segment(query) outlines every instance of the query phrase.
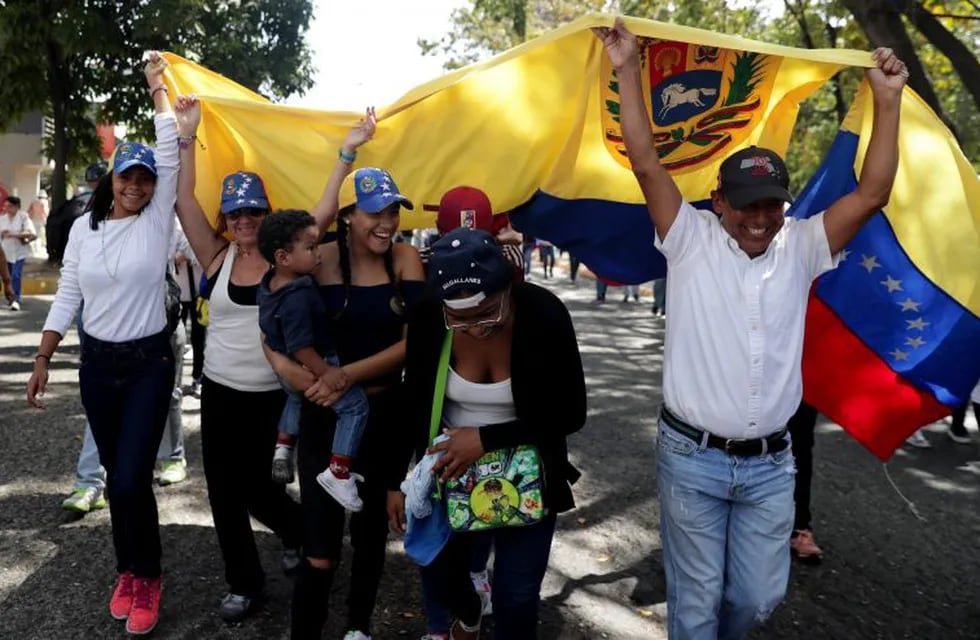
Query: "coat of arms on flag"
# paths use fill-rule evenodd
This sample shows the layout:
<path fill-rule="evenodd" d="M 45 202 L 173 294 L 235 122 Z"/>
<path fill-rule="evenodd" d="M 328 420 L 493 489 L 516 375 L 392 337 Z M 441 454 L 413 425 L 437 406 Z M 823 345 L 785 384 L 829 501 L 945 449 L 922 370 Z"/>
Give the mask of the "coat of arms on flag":
<path fill-rule="evenodd" d="M 697 167 L 704 162 L 715 159 L 728 147 L 736 147 L 750 135 L 755 127 L 763 121 L 778 66 L 778 58 L 754 52 L 737 51 L 699 44 L 641 38 L 644 89 L 648 94 L 656 146 L 663 165 L 674 171 Z M 619 122 L 620 110 L 618 80 L 608 61 L 603 59 L 601 74 L 602 122 L 606 147 L 623 166 L 629 167 Z"/>

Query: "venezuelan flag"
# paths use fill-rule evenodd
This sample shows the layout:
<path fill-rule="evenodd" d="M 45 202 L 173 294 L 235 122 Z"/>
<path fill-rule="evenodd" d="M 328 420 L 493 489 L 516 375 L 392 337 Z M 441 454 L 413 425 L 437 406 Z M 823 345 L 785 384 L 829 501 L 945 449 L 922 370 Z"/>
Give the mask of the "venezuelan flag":
<path fill-rule="evenodd" d="M 808 310 L 804 357 L 804 393 L 807 400 L 841 425 L 879 457 L 886 460 L 912 431 L 949 413 L 950 407 L 965 403 L 980 373 L 980 292 L 976 278 L 980 271 L 978 224 L 980 217 L 980 183 L 951 135 L 919 97 L 908 89 L 903 98 L 900 134 L 900 163 L 895 187 L 888 205 L 867 223 L 842 253 L 840 267 L 819 278 L 813 289 Z M 822 212 L 837 198 L 853 190 L 870 134 L 871 95 L 864 84 L 823 163 L 788 214 L 803 218 Z"/>
<path fill-rule="evenodd" d="M 611 25 L 610 16 L 590 15 L 485 62 L 459 70 L 415 88 L 393 104 L 380 109 L 376 138 L 359 152 L 359 165 L 389 168 L 401 189 L 420 206 L 402 216 L 403 228 L 434 227 L 432 208 L 446 190 L 464 183 L 483 189 L 499 211 L 510 211 L 516 227 L 573 252 L 601 276 L 618 282 L 641 282 L 665 274 L 665 262 L 653 245 L 653 229 L 626 157 L 619 126 L 618 81 L 590 27 Z M 901 114 L 901 167 L 891 203 L 855 239 L 841 268 L 821 279 L 814 289 L 809 318 L 804 369 L 807 398 L 884 459 L 908 433 L 966 399 L 977 376 L 980 295 L 975 284 L 980 268 L 980 183 L 946 129 L 910 90 Z M 641 38 L 644 90 L 660 156 L 689 202 L 703 202 L 715 186 L 719 164 L 732 151 L 754 144 L 786 153 L 800 103 L 844 66 L 870 67 L 868 52 L 837 50 L 801 50 L 652 21 L 627 19 L 627 26 Z M 208 149 L 198 153 L 198 199 L 216 217 L 221 177 L 241 168 L 261 173 L 275 207 L 309 208 L 317 200 L 343 138 L 361 114 L 322 112 L 278 105 L 190 62 L 168 53 L 170 95 L 195 92 L 204 100 L 200 136 Z M 810 216 L 854 186 L 870 133 L 869 97 L 862 92 L 825 163 L 790 214 Z"/>

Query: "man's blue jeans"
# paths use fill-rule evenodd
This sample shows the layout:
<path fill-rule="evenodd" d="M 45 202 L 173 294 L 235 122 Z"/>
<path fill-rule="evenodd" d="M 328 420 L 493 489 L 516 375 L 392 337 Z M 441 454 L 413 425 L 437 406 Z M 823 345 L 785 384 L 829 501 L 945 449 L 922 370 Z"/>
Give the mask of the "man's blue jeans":
<path fill-rule="evenodd" d="M 661 514 L 661 529 L 667 589 L 668 633 L 671 640 L 728 640 L 744 638 L 755 623 L 764 621 L 782 600 L 787 587 L 790 565 L 789 543 L 793 525 L 795 468 L 790 447 L 766 456 L 738 457 L 696 442 L 661 422 L 659 432 L 658 480 Z"/>
<path fill-rule="evenodd" d="M 23 270 L 26 260 L 27 259 L 21 259 L 14 262 L 7 262 L 11 277 L 11 287 L 15 302 L 20 302 L 22 289 Z"/>

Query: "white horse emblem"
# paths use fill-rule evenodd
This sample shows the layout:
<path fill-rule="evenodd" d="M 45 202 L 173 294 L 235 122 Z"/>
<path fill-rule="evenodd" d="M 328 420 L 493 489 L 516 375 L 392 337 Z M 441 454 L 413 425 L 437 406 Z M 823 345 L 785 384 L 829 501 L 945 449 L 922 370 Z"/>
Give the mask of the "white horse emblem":
<path fill-rule="evenodd" d="M 661 93 L 662 107 L 657 117 L 662 118 L 673 108 L 683 104 L 691 104 L 697 107 L 705 107 L 704 103 L 699 99 L 703 96 L 713 96 L 717 94 L 717 90 L 709 88 L 696 88 L 687 89 L 683 83 L 672 83 L 664 88 Z"/>

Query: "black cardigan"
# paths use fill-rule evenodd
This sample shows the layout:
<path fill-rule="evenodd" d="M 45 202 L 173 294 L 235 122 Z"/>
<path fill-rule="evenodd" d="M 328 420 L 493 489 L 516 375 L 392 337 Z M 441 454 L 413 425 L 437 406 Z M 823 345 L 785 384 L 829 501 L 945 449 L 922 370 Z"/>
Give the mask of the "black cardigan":
<path fill-rule="evenodd" d="M 527 282 L 513 286 L 514 310 L 515 314 L 511 352 L 511 382 L 517 420 L 506 423 L 484 426 L 479 430 L 483 447 L 487 451 L 524 444 L 533 444 L 539 447 L 545 477 L 545 506 L 552 512 L 566 511 L 574 507 L 570 486 L 580 475 L 568 460 L 566 437 L 582 428 L 586 419 L 586 386 L 577 341 L 570 315 L 562 302 L 549 291 Z M 407 414 L 405 438 L 399 445 L 401 461 L 395 465 L 401 472 L 390 477 L 389 488 L 394 489 L 402 478 L 413 452 L 422 451 L 428 444 L 432 401 L 439 358 L 446 330 L 441 302 L 428 296 L 419 306 L 408 325 L 405 383 Z"/>

